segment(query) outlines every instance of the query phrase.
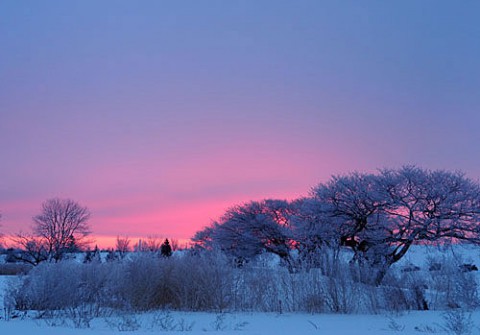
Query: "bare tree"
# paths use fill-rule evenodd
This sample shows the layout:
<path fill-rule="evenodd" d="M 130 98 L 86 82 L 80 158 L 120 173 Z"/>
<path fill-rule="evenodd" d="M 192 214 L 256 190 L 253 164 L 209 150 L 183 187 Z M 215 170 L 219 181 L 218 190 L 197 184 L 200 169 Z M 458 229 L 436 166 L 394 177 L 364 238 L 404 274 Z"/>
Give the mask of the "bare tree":
<path fill-rule="evenodd" d="M 127 253 L 131 251 L 130 242 L 131 242 L 129 237 L 127 236 L 122 237 L 118 236 L 117 237 L 116 242 L 116 246 L 115 250 L 119 253 L 120 257 L 123 259 Z"/>
<path fill-rule="evenodd" d="M 42 239 L 38 237 L 21 233 L 12 239 L 20 250 L 11 254 L 14 260 L 30 264 L 35 266 L 42 262 L 47 260 L 49 256 L 48 251 L 46 245 Z"/>
<path fill-rule="evenodd" d="M 170 243 L 172 250 L 172 251 L 176 251 L 180 249 L 180 247 L 178 239 L 172 239 L 174 238 L 170 239 Z"/>
<path fill-rule="evenodd" d="M 86 238 L 90 233 L 88 221 L 90 217 L 90 213 L 86 207 L 83 207 L 71 199 L 65 199 L 53 198 L 44 202 L 42 206 L 42 213 L 33 218 L 34 223 L 33 228 L 34 234 L 39 237 L 44 244 L 50 259 L 57 261 L 61 259 L 65 253 L 82 247 L 86 242 Z"/>
<path fill-rule="evenodd" d="M 143 239 L 139 239 L 137 243 L 135 244 L 133 248 L 135 252 L 149 252 L 156 253 L 160 251 L 161 250 L 161 246 L 163 242 L 161 238 L 157 236 L 151 235 Z"/>

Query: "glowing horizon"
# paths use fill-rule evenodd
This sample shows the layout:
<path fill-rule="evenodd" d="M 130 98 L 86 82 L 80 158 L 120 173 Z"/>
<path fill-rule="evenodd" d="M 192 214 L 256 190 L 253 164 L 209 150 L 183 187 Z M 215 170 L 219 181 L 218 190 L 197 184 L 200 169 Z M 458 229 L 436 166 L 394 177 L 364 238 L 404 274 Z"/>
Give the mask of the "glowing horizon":
<path fill-rule="evenodd" d="M 88 207 L 92 215 L 89 221 L 93 232 L 88 238 L 96 240 L 90 244 L 97 244 L 102 248 L 110 248 L 114 246 L 117 236 L 128 236 L 133 243 L 141 239 L 153 236 L 160 238 L 167 238 L 179 240 L 186 245 L 195 232 L 210 224 L 215 220 L 219 219 L 228 208 L 245 202 L 264 199 L 245 196 L 235 198 L 239 201 L 231 199 L 208 201 L 203 200 L 196 203 L 190 203 L 165 213 L 160 210 L 153 209 L 149 212 L 142 211 L 138 212 L 138 209 L 121 208 L 125 203 L 121 201 L 117 203 L 103 202 L 93 206 L 79 201 L 80 205 Z M 16 203 L 10 207 L 4 206 L 8 212 L 20 212 L 27 211 L 31 214 L 18 216 L 24 221 L 32 222 L 31 218 L 35 215 L 40 213 L 41 203 L 24 207 L 25 203 Z M 5 237 L 7 243 L 11 238 L 7 235 L 13 235 L 22 231 L 8 230 Z M 281 198 L 290 200 L 302 195 L 300 194 L 292 194 Z M 190 213 L 183 213 L 187 207 Z M 22 232 L 29 232 L 28 228 Z"/>

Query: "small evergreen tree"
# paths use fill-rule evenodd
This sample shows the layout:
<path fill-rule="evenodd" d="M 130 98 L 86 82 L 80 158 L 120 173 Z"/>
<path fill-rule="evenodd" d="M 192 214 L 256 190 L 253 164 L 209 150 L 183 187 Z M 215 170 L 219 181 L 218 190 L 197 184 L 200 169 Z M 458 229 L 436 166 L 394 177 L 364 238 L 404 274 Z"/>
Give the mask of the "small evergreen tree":
<path fill-rule="evenodd" d="M 161 255 L 164 257 L 170 257 L 172 254 L 172 249 L 171 247 L 168 239 L 165 239 L 165 240 L 161 246 Z"/>

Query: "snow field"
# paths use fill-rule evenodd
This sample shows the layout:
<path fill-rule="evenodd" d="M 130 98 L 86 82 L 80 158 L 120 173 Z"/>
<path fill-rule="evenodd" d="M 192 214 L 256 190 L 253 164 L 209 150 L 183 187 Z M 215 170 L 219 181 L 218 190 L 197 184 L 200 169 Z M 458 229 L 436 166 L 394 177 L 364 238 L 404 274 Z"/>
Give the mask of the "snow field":
<path fill-rule="evenodd" d="M 308 334 L 328 334 L 341 335 L 364 334 L 374 335 L 387 334 L 422 334 L 426 333 L 441 334 L 450 334 L 445 327 L 445 320 L 442 312 L 413 312 L 396 315 L 343 315 L 292 313 L 283 314 L 265 313 L 227 313 L 223 314 L 203 313 L 164 312 L 140 314 L 131 314 L 107 319 L 103 318 L 92 320 L 90 328 L 74 328 L 68 320 L 52 320 L 17 319 L 6 321 L 0 321 L 0 334 L 37 335 L 116 334 L 123 333 L 135 335 L 159 333 L 164 334 L 178 334 L 183 333 L 197 335 L 210 333 L 215 334 L 275 335 Z M 480 311 L 466 315 L 471 317 L 473 334 L 480 331 Z M 171 320 L 166 322 L 166 327 L 162 325 L 161 320 L 155 322 L 155 318 Z M 137 324 L 133 327 L 124 326 L 132 322 Z M 167 328 L 170 321 L 172 328 Z M 181 328 L 182 323 L 186 328 Z"/>
<path fill-rule="evenodd" d="M 460 318 L 471 334 L 480 334 L 480 310 L 470 311 L 455 310 L 448 312 L 442 310 L 432 311 L 409 311 L 397 313 L 363 314 L 339 314 L 273 313 L 251 312 L 219 313 L 158 311 L 142 313 L 129 313 L 115 312 L 112 316 L 106 317 L 88 318 L 83 324 L 79 319 L 67 314 L 53 318 L 37 318 L 38 312 L 33 311 L 26 313 L 20 312 L 16 313 L 17 317 L 5 321 L 4 294 L 9 282 L 17 280 L 15 276 L 0 276 L 0 334 L 36 335 L 115 334 L 177 334 L 181 333 L 194 334 L 240 334 L 253 335 L 332 334 L 336 335 L 367 334 L 375 335 L 384 334 L 451 334 L 447 322 L 448 313 L 452 313 Z M 479 265 L 479 248 L 460 246 L 447 249 L 416 246 L 396 267 L 417 266 L 421 268 L 420 274 L 433 275 L 428 269 L 431 258 L 458 259 L 466 263 L 473 263 Z M 476 272 L 471 274 L 478 280 L 480 275 Z"/>

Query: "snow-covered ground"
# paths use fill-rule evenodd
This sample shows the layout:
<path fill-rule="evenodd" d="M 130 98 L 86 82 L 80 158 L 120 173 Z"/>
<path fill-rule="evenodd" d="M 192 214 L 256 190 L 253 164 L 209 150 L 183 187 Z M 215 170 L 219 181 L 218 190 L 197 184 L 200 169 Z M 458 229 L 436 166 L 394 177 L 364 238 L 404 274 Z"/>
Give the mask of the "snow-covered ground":
<path fill-rule="evenodd" d="M 4 305 L 3 307 L 5 289 L 7 285 L 7 281 L 11 279 L 9 276 L 0 276 L 0 308 L 3 312 L 4 310 Z M 3 315 L 2 316 L 3 318 Z"/>
<path fill-rule="evenodd" d="M 277 335 L 308 334 L 333 334 L 337 335 L 366 334 L 374 335 L 385 334 L 420 334 L 424 333 L 443 334 L 451 334 L 446 328 L 445 312 L 431 311 L 419 311 L 396 314 L 370 315 L 311 314 L 303 313 L 223 313 L 156 312 L 141 314 L 132 314 L 89 320 L 89 328 L 75 328 L 73 319 L 69 317 L 57 319 L 35 319 L 35 313 L 25 316 L 21 316 L 6 321 L 3 306 L 3 288 L 8 285 L 8 281 L 17 279 L 14 277 L 0 276 L 0 306 L 2 311 L 0 322 L 0 334 L 36 335 L 115 334 L 123 333 L 134 334 L 177 334 L 185 332 L 189 334 L 231 334 L 260 335 L 273 334 Z M 472 313 L 466 311 L 462 316 L 466 318 L 470 318 L 472 334 L 480 334 L 480 310 Z"/>
<path fill-rule="evenodd" d="M 278 335 L 289 334 L 334 334 L 338 335 L 367 334 L 373 335 L 384 334 L 420 334 L 425 333 L 448 334 L 442 312 L 406 312 L 401 315 L 330 315 L 246 313 L 224 314 L 202 313 L 187 313 L 177 312 L 136 315 L 131 315 L 106 319 L 102 318 L 91 321 L 90 328 L 74 328 L 67 318 L 64 324 L 57 320 L 53 322 L 47 320 L 17 319 L 6 321 L 0 321 L 0 334 L 72 335 L 77 334 L 116 334 L 120 332 L 127 332 L 131 334 L 150 334 L 154 333 L 169 334 L 177 334 L 184 332 L 191 334 L 252 334 L 274 334 Z M 480 312 L 476 312 L 470 315 L 472 323 L 471 328 L 473 334 L 480 332 Z M 155 320 L 155 318 L 166 320 L 167 326 Z"/>
<path fill-rule="evenodd" d="M 411 247 L 405 256 L 398 262 L 398 266 L 415 265 L 428 270 L 428 261 L 435 258 L 456 259 L 464 263 L 475 264 L 480 267 L 480 248 L 477 246 L 465 244 L 467 245 L 434 246 L 416 245 Z"/>
<path fill-rule="evenodd" d="M 289 313 L 282 314 L 274 313 L 223 313 L 154 312 L 142 314 L 127 314 L 120 316 L 104 317 L 88 320 L 88 328 L 75 328 L 73 318 L 67 316 L 56 319 L 36 319 L 35 312 L 6 321 L 3 303 L 4 290 L 10 280 L 16 280 L 16 277 L 0 276 L 0 334 L 37 335 L 114 334 L 125 333 L 132 334 L 177 334 L 185 332 L 189 334 L 234 334 L 257 335 L 274 334 L 278 335 L 289 334 L 333 334 L 337 335 L 366 334 L 376 335 L 383 334 L 451 334 L 448 328 L 446 311 L 424 311 L 404 312 L 399 314 L 357 315 Z M 456 246 L 452 249 L 446 250 L 416 245 L 397 266 L 415 265 L 428 272 L 429 258 L 450 257 L 461 258 L 464 263 L 480 265 L 480 255 L 479 248 Z M 480 334 L 480 309 L 473 312 L 460 311 L 455 315 L 468 328 L 464 334 Z"/>

